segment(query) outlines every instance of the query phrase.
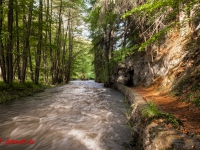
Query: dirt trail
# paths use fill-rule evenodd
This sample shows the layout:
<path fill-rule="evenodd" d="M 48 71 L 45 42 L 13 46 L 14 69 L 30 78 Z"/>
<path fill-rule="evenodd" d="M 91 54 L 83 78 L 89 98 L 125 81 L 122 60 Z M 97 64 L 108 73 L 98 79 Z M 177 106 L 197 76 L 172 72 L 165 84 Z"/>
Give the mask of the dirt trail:
<path fill-rule="evenodd" d="M 176 97 L 174 97 L 171 95 L 165 93 L 161 93 L 158 91 L 156 91 L 153 87 L 147 88 L 143 87 L 139 86 L 141 87 L 132 87 L 133 90 L 137 92 L 148 102 L 154 102 L 154 104 L 156 104 L 159 109 L 165 112 L 172 114 L 176 117 L 180 119 L 182 121 L 183 125 L 180 129 L 182 132 L 187 134 L 191 136 L 196 136 L 200 141 L 200 109 L 198 109 L 194 106 L 193 105 L 188 103 L 182 102 Z"/>

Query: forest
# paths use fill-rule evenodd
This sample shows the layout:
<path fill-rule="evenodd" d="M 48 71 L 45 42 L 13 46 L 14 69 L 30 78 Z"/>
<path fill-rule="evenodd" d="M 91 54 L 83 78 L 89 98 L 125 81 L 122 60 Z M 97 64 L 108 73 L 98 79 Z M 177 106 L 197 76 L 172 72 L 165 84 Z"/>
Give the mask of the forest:
<path fill-rule="evenodd" d="M 16 84 L 32 83 L 36 85 L 43 84 L 54 84 L 66 83 L 74 79 L 95 79 L 95 81 L 104 83 L 105 88 L 116 82 L 120 82 L 126 85 L 132 85 L 136 86 L 141 85 L 148 86 L 157 83 L 168 90 L 172 90 L 180 84 L 185 84 L 189 86 L 193 86 L 186 82 L 182 83 L 182 78 L 189 78 L 193 71 L 194 75 L 195 85 L 199 84 L 198 74 L 199 76 L 199 62 L 198 58 L 199 54 L 199 22 L 200 18 L 199 13 L 199 0 L 138 0 L 134 1 L 124 0 L 58 0 L 33 0 L 29 1 L 25 0 L 0 0 L 0 69 L 2 86 L 12 86 Z M 170 44 L 179 51 L 170 52 L 175 48 L 169 48 Z M 192 66 L 186 66 L 185 59 Z M 195 98 L 199 99 L 198 93 Z M 176 57 L 175 53 L 180 55 Z M 184 72 L 185 69 L 190 71 Z M 192 70 L 191 68 L 197 68 Z"/>
<path fill-rule="evenodd" d="M 15 81 L 22 83 L 30 81 L 36 84 L 40 82 L 55 84 L 63 82 L 66 83 L 70 80 L 70 77 L 83 79 L 93 78 L 91 63 L 93 56 L 88 53 L 91 46 L 91 42 L 85 38 L 81 33 L 84 27 L 83 11 L 84 7 L 83 1 L 62 1 L 43 0 L 39 1 L 31 0 L 32 1 L 24 0 L 10 0 L 12 1 L 2 0 L 0 3 L 0 36 L 1 34 L 0 43 L 0 54 L 1 78 L 4 83 L 11 84 Z"/>
<path fill-rule="evenodd" d="M 138 54 L 140 57 L 147 56 L 147 63 L 150 71 L 154 79 L 156 78 L 156 74 L 154 70 L 153 65 L 156 63 L 158 55 L 162 55 L 161 52 L 168 41 L 172 43 L 173 40 L 169 41 L 170 37 L 177 34 L 180 34 L 180 42 L 175 44 L 184 46 L 184 36 L 189 39 L 193 39 L 197 50 L 199 46 L 199 0 L 194 0 L 190 1 L 184 0 L 141 0 L 131 1 L 112 0 L 108 1 L 92 1 L 92 10 L 89 15 L 89 20 L 91 24 L 90 28 L 93 45 L 93 50 L 95 54 L 94 64 L 95 68 L 96 80 L 104 82 L 105 86 L 110 85 L 115 68 L 116 63 L 124 62 L 131 55 L 137 59 Z M 104 59 L 104 62 L 99 60 Z"/>
<path fill-rule="evenodd" d="M 21 114 L 27 115 L 28 119 L 32 118 L 26 112 L 38 110 L 37 116 L 33 117 L 39 125 L 60 122 L 62 133 L 66 133 L 63 137 L 68 135 L 70 140 L 75 138 L 79 148 L 86 145 L 85 149 L 97 146 L 100 148 L 102 143 L 99 139 L 103 138 L 106 142 L 119 137 L 110 134 L 110 130 L 117 132 L 119 126 L 114 122 L 121 117 L 129 120 L 125 123 L 133 132 L 131 140 L 122 144 L 119 139 L 120 146 L 132 148 L 140 143 L 147 141 L 146 146 L 150 148 L 149 139 L 154 140 L 154 135 L 149 137 L 152 128 L 159 137 L 157 139 L 161 147 L 167 143 L 160 143 L 159 134 L 156 133 L 160 125 L 164 126 L 163 132 L 167 127 L 170 131 L 172 142 L 172 150 L 174 142 L 179 146 L 190 145 L 191 149 L 200 147 L 200 121 L 199 116 L 200 110 L 200 0 L 0 0 L 0 104 L 2 114 L 8 111 L 6 101 L 16 100 L 12 108 L 18 108 L 18 116 L 14 117 L 15 112 L 10 114 L 11 125 L 16 121 L 24 123 L 20 119 L 27 121 Z M 77 125 L 88 118 L 94 121 L 82 127 L 101 125 L 94 132 L 82 131 Z M 174 129 L 181 134 L 187 134 L 188 139 L 195 138 L 193 146 L 183 135 L 184 141 L 179 141 L 180 136 L 174 137 Z M 51 133 L 51 128 L 43 126 L 45 133 Z M 70 120 L 76 119 L 70 123 L 69 130 L 64 129 Z M 105 133 L 95 133 L 104 126 Z M 21 104 L 23 97 L 27 97 L 26 105 Z M 114 112 L 120 107 L 119 116 Z M 121 108 L 123 103 L 127 104 L 127 108 Z M 3 127 L 8 128 L 5 115 L 5 123 Z M 109 87 L 119 89 L 120 93 Z M 14 134 L 15 130 L 11 133 L 9 129 L 8 135 Z M 123 92 L 125 96 L 123 100 L 121 93 Z M 49 136 L 54 142 L 59 140 L 53 140 L 53 136 Z M 143 136 L 145 140 L 137 140 Z M 106 126 L 110 120 L 111 126 Z M 72 131 L 70 125 L 75 125 Z M 110 136 L 108 141 L 104 137 Z M 128 111 L 122 113 L 121 109 Z M 98 140 L 92 144 L 93 139 Z M 26 108 L 23 113 L 21 108 Z M 52 130 L 57 135 L 57 130 Z M 78 120 L 78 114 L 82 119 Z M 145 137 L 143 132 L 149 135 Z M 164 135 L 162 141 L 166 141 Z M 85 82 L 79 80 L 90 80 Z M 153 123 L 152 127 L 147 126 Z M 128 138 L 128 134 L 123 136 Z M 65 142 L 60 142 L 65 146 Z M 71 147 L 75 145 L 69 143 Z M 43 112 L 46 116 L 42 116 Z"/>

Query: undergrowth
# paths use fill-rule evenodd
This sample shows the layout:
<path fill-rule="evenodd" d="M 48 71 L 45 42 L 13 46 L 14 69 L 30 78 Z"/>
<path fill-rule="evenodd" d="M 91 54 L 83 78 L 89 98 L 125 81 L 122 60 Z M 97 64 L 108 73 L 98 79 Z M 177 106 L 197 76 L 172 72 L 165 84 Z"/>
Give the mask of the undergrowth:
<path fill-rule="evenodd" d="M 195 105 L 200 107 L 200 97 L 196 98 L 192 101 L 194 104 L 197 104 Z"/>
<path fill-rule="evenodd" d="M 127 127 L 130 129 L 132 129 L 132 125 L 133 126 L 131 115 L 132 117 L 132 112 L 134 105 L 133 104 L 131 105 L 130 101 L 128 101 L 125 97 L 124 99 L 124 103 L 127 109 L 127 111 L 123 113 L 127 116 L 125 117 L 129 120 L 126 122 Z"/>
<path fill-rule="evenodd" d="M 187 55 L 184 57 L 183 62 L 185 62 L 183 65 L 186 69 L 185 70 L 183 73 L 177 76 L 177 79 L 182 79 L 175 83 L 175 87 L 173 89 L 172 93 L 176 96 L 178 96 L 180 100 L 186 102 L 193 103 L 197 106 L 200 107 L 200 61 L 199 56 L 200 58 L 199 44 L 200 40 L 198 37 L 198 39 L 190 41 L 188 43 L 185 47 L 185 51 L 187 51 Z M 192 67 L 186 67 L 188 64 L 187 62 L 191 62 Z"/>
<path fill-rule="evenodd" d="M 132 111 L 134 107 L 133 103 L 131 106 L 130 100 L 129 102 L 126 98 L 125 96 L 123 103 L 124 102 L 125 105 L 127 109 L 127 111 L 123 113 L 126 115 L 126 116 L 128 120 L 126 123 L 127 129 L 128 127 L 131 131 L 133 127 L 134 122 L 133 124 L 132 115 Z M 127 148 L 128 150 L 133 149 L 133 147 L 137 146 L 137 142 L 136 142 L 134 137 L 131 137 L 131 140 L 130 138 L 127 144 Z"/>
<path fill-rule="evenodd" d="M 142 113 L 143 117 L 148 118 L 148 120 L 153 121 L 155 119 L 164 119 L 164 123 L 168 124 L 172 124 L 175 127 L 179 127 L 177 126 L 181 124 L 181 121 L 172 115 L 173 114 L 165 113 L 161 112 L 156 106 L 153 102 L 149 102 L 148 101 L 147 106 L 142 109 Z"/>
<path fill-rule="evenodd" d="M 199 77 L 200 73 L 196 73 L 196 72 L 194 73 L 189 75 L 184 78 L 175 88 L 172 92 L 173 92 L 175 96 L 179 96 L 182 101 L 194 103 L 196 106 L 200 106 L 200 79 Z"/>
<path fill-rule="evenodd" d="M 9 85 L 4 83 L 5 82 L 0 82 L 0 103 L 2 103 L 17 99 L 19 99 L 21 97 L 30 96 L 34 94 L 35 93 L 44 91 L 45 88 L 47 88 L 47 85 L 43 85 L 41 84 L 37 85 L 31 82 L 27 82 L 23 83 L 13 82 L 13 83 Z"/>

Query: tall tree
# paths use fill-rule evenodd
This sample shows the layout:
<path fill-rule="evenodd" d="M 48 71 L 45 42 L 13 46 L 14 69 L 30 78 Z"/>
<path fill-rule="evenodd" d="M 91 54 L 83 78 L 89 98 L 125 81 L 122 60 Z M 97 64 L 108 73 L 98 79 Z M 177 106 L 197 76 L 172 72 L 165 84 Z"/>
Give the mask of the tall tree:
<path fill-rule="evenodd" d="M 42 43 L 43 35 L 42 30 L 43 32 L 43 1 L 41 0 L 39 2 L 39 21 L 38 36 L 39 34 L 37 49 L 36 56 L 36 60 L 35 75 L 35 83 L 38 84 L 39 80 L 40 67 L 41 59 Z"/>
<path fill-rule="evenodd" d="M 7 82 L 6 73 L 5 58 L 4 53 L 4 49 L 2 41 L 2 37 L 0 37 L 0 63 L 1 69 L 3 80 L 6 84 Z M 4 1 L 0 0 L 0 35 L 2 35 L 3 21 L 3 7 L 2 6 L 3 2 Z"/>
<path fill-rule="evenodd" d="M 23 24 L 26 24 L 26 33 L 25 40 L 25 44 L 22 55 L 22 61 L 23 59 L 22 65 L 21 81 L 23 84 L 25 81 L 27 66 L 27 61 L 28 57 L 29 56 L 27 55 L 31 55 L 29 51 L 30 51 L 30 44 L 29 46 L 30 40 L 30 34 L 31 28 L 32 16 L 33 4 L 33 0 L 31 0 L 29 5 L 29 9 L 28 20 L 27 22 L 24 16 L 24 21 L 25 23 Z M 32 67 L 31 61 L 30 62 L 30 66 Z M 30 61 L 31 60 L 30 56 L 29 57 Z"/>
<path fill-rule="evenodd" d="M 62 83 L 64 78 L 66 82 L 68 82 L 72 73 L 72 64 L 75 59 L 80 53 L 75 39 L 81 35 L 80 30 L 76 27 L 80 26 L 82 1 L 80 0 L 69 1 L 61 0 L 63 1 L 41 0 L 37 1 L 33 0 L 30 1 L 26 0 L 8 0 L 6 1 L 0 0 L 0 63 L 2 78 L 5 83 L 11 84 L 15 78 L 15 77 L 23 83 L 30 79 L 37 84 L 43 76 L 46 83 L 50 75 L 52 78 L 52 84 Z M 3 7 L 7 5 L 8 9 Z"/>
<path fill-rule="evenodd" d="M 8 35 L 9 33 L 7 41 L 6 60 L 6 65 L 7 77 L 7 81 L 5 81 L 9 84 L 11 84 L 13 81 L 13 0 L 9 0 L 8 7 Z"/>
<path fill-rule="evenodd" d="M 55 70 L 54 78 L 55 82 L 61 83 L 62 81 L 61 69 L 60 66 L 61 68 L 60 64 L 61 65 L 60 61 L 61 45 L 61 40 L 62 36 L 61 32 L 62 22 L 62 10 L 63 4 L 62 0 L 61 0 L 60 4 L 59 15 L 58 13 L 59 18 L 58 23 L 58 29 L 56 37 L 56 43 L 57 47 L 56 51 Z"/>
<path fill-rule="evenodd" d="M 69 8 L 68 17 L 69 15 L 68 24 L 68 40 L 69 38 L 68 43 L 68 63 L 66 72 L 65 77 L 65 82 L 68 82 L 70 78 L 71 68 L 72 51 L 73 47 L 73 43 L 72 28 L 72 21 L 71 16 L 72 18 L 71 14 L 71 10 Z"/>
<path fill-rule="evenodd" d="M 16 67 L 18 80 L 22 79 L 21 78 L 21 74 L 20 63 L 20 46 L 19 31 L 19 8 L 18 4 L 19 6 L 18 0 L 15 0 L 15 8 L 16 6 L 15 11 L 15 16 L 16 30 L 16 54 L 17 52 L 16 59 Z"/>

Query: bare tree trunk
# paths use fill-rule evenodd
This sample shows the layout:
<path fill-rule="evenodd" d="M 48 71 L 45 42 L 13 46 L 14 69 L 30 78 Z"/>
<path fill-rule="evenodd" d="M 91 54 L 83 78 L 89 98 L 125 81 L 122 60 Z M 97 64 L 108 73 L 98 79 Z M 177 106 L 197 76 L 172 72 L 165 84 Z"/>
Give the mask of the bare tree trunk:
<path fill-rule="evenodd" d="M 98 44 L 97 49 L 95 49 L 94 65 L 95 69 L 95 74 L 96 76 L 95 81 L 99 83 L 103 81 L 101 79 L 102 71 L 101 71 L 103 64 L 104 66 L 103 61 L 103 55 L 101 51 L 102 47 L 101 49 L 101 45 L 99 45 Z"/>
<path fill-rule="evenodd" d="M 36 61 L 35 76 L 35 83 L 38 84 L 39 80 L 39 75 L 40 67 L 41 59 L 42 43 L 42 36 L 43 38 L 42 33 L 43 26 L 42 28 L 43 24 L 42 22 L 43 20 L 43 4 L 42 0 L 40 0 L 39 3 L 39 30 L 38 28 L 39 36 L 38 43 L 36 57 Z"/>
<path fill-rule="evenodd" d="M 33 71 L 32 59 L 30 50 L 30 46 L 28 49 L 29 60 L 29 64 L 30 70 L 31 81 L 34 82 L 34 78 Z"/>
<path fill-rule="evenodd" d="M 25 79 L 26 71 L 27 62 L 27 58 L 26 43 L 27 34 L 28 33 L 24 32 L 25 36 L 24 34 L 24 44 L 22 54 L 22 66 L 21 75 L 20 82 L 24 83 Z M 28 27 L 27 26 L 26 15 L 24 15 L 23 18 L 23 24 L 25 29 L 26 27 L 26 31 Z"/>
<path fill-rule="evenodd" d="M 16 37 L 17 35 L 16 44 L 17 59 L 16 57 L 17 60 L 16 63 L 17 71 L 17 75 L 19 81 L 21 76 L 20 61 L 20 51 L 19 44 L 20 46 L 19 37 L 19 26 L 18 19 L 19 21 L 18 16 L 18 9 L 19 8 L 15 9 L 16 21 Z M 16 5 L 18 8 L 18 1 L 16 0 Z"/>
<path fill-rule="evenodd" d="M 111 59 L 114 55 L 113 56 L 114 47 L 113 49 L 114 43 L 114 32 L 113 25 L 110 30 L 109 37 L 109 50 L 111 55 Z"/>
<path fill-rule="evenodd" d="M 127 41 L 127 21 L 128 20 L 124 19 L 124 31 L 123 35 L 124 33 L 123 37 L 124 35 L 123 43 L 123 47 L 126 47 Z"/>
<path fill-rule="evenodd" d="M 105 46 L 104 44 L 104 50 L 105 64 L 105 72 L 104 83 L 104 87 L 109 87 L 110 86 L 109 75 L 109 48 L 108 41 L 107 30 L 105 26 L 104 31 L 104 42 Z"/>
<path fill-rule="evenodd" d="M 4 51 L 3 47 L 2 38 L 0 38 L 0 63 L 2 74 L 3 80 L 6 84 L 7 83 L 6 74 L 6 69 L 5 62 Z M 1 15 L 0 20 L 0 35 L 2 35 L 2 29 L 3 23 L 2 25 L 3 19 L 3 13 L 2 0 L 0 0 L 0 17 Z"/>
<path fill-rule="evenodd" d="M 26 76 L 26 72 L 27 64 L 28 54 L 31 55 L 30 52 L 30 47 L 29 42 L 31 26 L 32 17 L 33 1 L 31 1 L 29 8 L 28 20 L 28 24 L 25 26 L 27 27 L 26 31 L 25 46 L 23 52 L 23 58 L 22 56 L 23 60 L 22 70 L 21 77 L 21 82 L 24 83 L 25 81 Z M 31 56 L 29 56 L 30 69 L 31 68 L 32 68 Z M 26 20 L 24 20 L 24 21 L 26 25 Z"/>
<path fill-rule="evenodd" d="M 53 56 L 52 41 L 52 31 L 51 33 L 52 26 L 52 0 L 51 1 L 47 0 L 47 14 L 49 14 L 49 8 L 51 8 L 50 13 L 49 29 L 49 35 L 48 33 L 49 39 L 50 50 L 50 54 L 51 68 L 51 72 L 50 70 L 52 79 L 52 84 L 55 84 L 54 77 L 54 72 L 55 68 Z M 51 4 L 49 3 L 50 1 L 51 3 Z"/>
<path fill-rule="evenodd" d="M 49 24 L 49 7 L 48 9 L 49 5 L 48 0 L 47 0 L 47 4 L 45 3 L 46 16 L 45 20 L 46 18 L 46 27 L 47 25 L 45 32 L 45 38 L 44 41 L 46 45 L 47 43 L 48 34 Z M 48 67 L 47 58 L 46 47 L 44 51 L 43 50 L 43 55 L 44 69 L 44 81 L 46 84 L 48 79 L 48 75 L 47 68 L 48 68 L 47 65 Z"/>
<path fill-rule="evenodd" d="M 9 0 L 8 9 L 9 9 L 8 12 L 8 29 L 9 37 L 8 35 L 7 45 L 6 60 L 7 81 L 8 84 L 12 84 L 13 80 L 13 55 L 12 51 L 13 47 L 13 29 L 12 31 L 13 27 L 13 0 Z"/>
<path fill-rule="evenodd" d="M 61 68 L 60 64 L 60 60 L 61 46 L 61 32 L 62 16 L 62 0 L 61 1 L 59 15 L 59 22 L 58 26 L 57 39 L 57 45 L 58 49 L 57 47 L 56 58 L 56 64 L 55 68 L 56 66 L 55 70 L 56 69 L 54 77 L 55 77 L 55 81 L 59 83 L 63 82 L 62 81 L 62 78 L 60 74 L 60 66 Z"/>
<path fill-rule="evenodd" d="M 72 23 L 70 17 L 71 19 L 71 12 L 69 9 L 69 13 L 68 26 L 68 34 L 69 38 L 68 47 L 68 65 L 65 75 L 65 81 L 66 83 L 69 82 L 70 78 L 71 70 L 71 62 L 72 56 L 73 44 L 72 29 Z"/>
<path fill-rule="evenodd" d="M 67 62 L 66 62 L 66 44 L 67 44 L 67 36 L 68 36 L 67 30 L 65 34 L 65 37 L 64 37 L 63 54 L 62 54 L 62 72 L 63 72 L 64 77 L 65 77 L 65 73 L 66 73 Z M 64 28 L 63 31 L 64 31 Z M 65 78 L 64 79 L 65 80 Z M 68 28 L 68 27 L 67 27 Z M 64 82 L 65 82 L 65 81 Z"/>

